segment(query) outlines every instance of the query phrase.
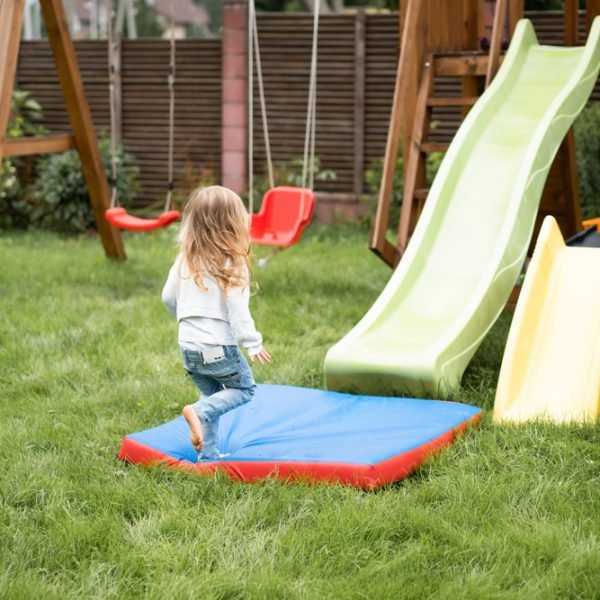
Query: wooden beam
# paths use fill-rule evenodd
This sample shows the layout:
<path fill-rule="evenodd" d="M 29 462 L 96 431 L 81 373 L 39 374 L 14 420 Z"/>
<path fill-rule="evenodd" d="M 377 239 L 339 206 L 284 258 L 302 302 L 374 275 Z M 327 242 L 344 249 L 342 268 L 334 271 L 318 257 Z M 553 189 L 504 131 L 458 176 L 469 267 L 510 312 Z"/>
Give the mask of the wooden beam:
<path fill-rule="evenodd" d="M 24 8 L 24 0 L 16 0 L 8 1 L 4 0 L 0 5 L 0 160 L 2 160 L 2 142 L 5 136 L 10 114 L 12 94 L 14 85 Z"/>
<path fill-rule="evenodd" d="M 509 38 L 512 38 L 515 28 L 519 20 L 524 19 L 524 0 L 509 0 L 508 11 L 508 32 Z"/>
<path fill-rule="evenodd" d="M 565 0 L 564 7 L 564 46 L 576 46 L 578 43 L 578 0 Z"/>
<path fill-rule="evenodd" d="M 99 153 L 97 139 L 79 70 L 73 45 L 69 35 L 69 31 L 61 0 L 40 0 L 42 10 L 58 76 L 64 96 L 76 147 L 81 157 L 82 166 L 98 230 L 106 255 L 111 258 L 124 259 L 125 253 L 120 232 L 106 221 L 104 217 L 105 210 L 110 207 L 110 193 L 107 180 Z"/>
<path fill-rule="evenodd" d="M 460 97 L 437 97 L 429 98 L 427 102 L 428 106 L 433 107 L 455 107 L 457 106 L 462 107 L 466 106 L 469 107 L 474 105 L 479 98 L 478 96 L 464 96 Z"/>
<path fill-rule="evenodd" d="M 25 156 L 36 154 L 42 154 L 62 152 L 66 151 L 74 147 L 74 137 L 70 134 L 58 134 L 56 135 L 41 137 L 31 137 L 5 140 L 3 146 L 2 153 L 4 157 Z"/>
<path fill-rule="evenodd" d="M 380 258 L 391 267 L 394 268 L 398 263 L 401 257 L 400 253 L 397 248 L 390 242 L 386 239 L 380 247 L 370 249 Z"/>
<path fill-rule="evenodd" d="M 439 143 L 433 142 L 421 143 L 421 151 L 425 153 L 438 153 L 442 152 L 442 153 L 447 151 L 449 147 L 449 143 L 437 142 Z"/>
<path fill-rule="evenodd" d="M 406 0 L 401 6 L 402 27 L 400 56 L 397 67 L 393 101 L 383 166 L 383 170 L 378 199 L 377 211 L 369 244 L 370 249 L 382 256 L 384 252 L 393 190 L 394 176 L 401 136 L 404 128 L 404 136 L 403 141 L 406 154 L 408 154 L 407 144 L 410 144 L 407 113 L 412 116 L 411 107 L 416 103 L 416 89 L 418 81 L 415 71 L 422 61 L 422 43 L 424 22 L 421 0 Z"/>
<path fill-rule="evenodd" d="M 568 231 L 564 233 L 568 236 L 573 235 L 582 229 L 581 220 L 582 222 L 579 188 L 579 184 L 576 160 L 576 150 L 574 130 L 571 126 L 561 146 L 559 151 L 562 156 L 565 197 L 565 220 Z"/>
<path fill-rule="evenodd" d="M 593 21 L 595 17 L 600 15 L 600 0 L 586 0 L 586 36 L 589 34 Z"/>
<path fill-rule="evenodd" d="M 487 55 L 476 53 L 462 55 L 451 55 L 435 54 L 434 75 L 440 77 L 477 76 L 485 76 L 487 71 L 488 59 Z"/>
<path fill-rule="evenodd" d="M 507 0 L 497 0 L 495 9 L 492 36 L 490 46 L 488 65 L 486 75 L 485 88 L 489 86 L 497 71 L 500 63 L 499 59 L 501 50 L 502 38 L 505 26 L 507 4 Z"/>
<path fill-rule="evenodd" d="M 354 162 L 353 169 L 354 181 L 353 190 L 356 195 L 361 195 L 363 192 L 364 170 L 364 138 L 365 108 L 365 65 L 366 43 L 366 27 L 365 14 L 364 10 L 358 10 L 355 16 L 355 53 L 354 59 L 355 66 L 354 89 Z"/>
<path fill-rule="evenodd" d="M 404 253 L 412 230 L 412 226 L 415 221 L 414 204 L 415 191 L 426 186 L 424 163 L 422 155 L 424 139 L 429 135 L 427 100 L 433 88 L 433 58 L 430 54 L 424 65 L 414 119 L 414 126 L 410 152 L 406 158 L 407 165 L 400 220 L 398 228 L 398 249 L 401 255 Z"/>

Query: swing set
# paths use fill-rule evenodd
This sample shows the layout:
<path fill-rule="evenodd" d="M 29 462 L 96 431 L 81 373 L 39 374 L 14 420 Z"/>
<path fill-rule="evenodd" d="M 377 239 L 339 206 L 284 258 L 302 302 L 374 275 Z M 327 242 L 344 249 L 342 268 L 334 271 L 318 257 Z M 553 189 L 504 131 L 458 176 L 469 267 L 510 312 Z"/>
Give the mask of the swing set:
<path fill-rule="evenodd" d="M 180 212 L 173 209 L 174 163 L 175 68 L 176 46 L 174 36 L 174 0 L 171 0 L 171 29 L 169 74 L 168 78 L 169 96 L 168 180 L 164 211 L 156 218 L 139 218 L 120 206 L 116 187 L 117 171 L 117 133 L 115 125 L 115 87 L 116 69 L 111 18 L 107 19 L 111 136 L 111 186 L 107 181 L 98 150 L 97 140 L 63 6 L 61 0 L 39 0 L 72 131 L 64 134 L 10 140 L 5 138 L 15 77 L 25 4 L 25 0 L 12 0 L 0 2 L 0 158 L 62 152 L 71 149 L 78 151 L 100 237 L 107 257 L 122 260 L 126 257 L 120 230 L 147 231 L 165 227 L 179 220 Z M 267 119 L 254 0 L 249 0 L 248 14 L 249 66 L 248 88 L 249 116 L 249 183 L 248 208 L 251 215 L 251 243 L 284 248 L 298 243 L 315 210 L 314 179 L 315 157 L 317 41 L 319 11 L 319 0 L 315 2 L 312 49 L 302 179 L 301 187 L 275 186 Z M 270 186 L 258 212 L 254 214 L 253 182 L 253 77 L 254 51 L 256 55 L 257 76 Z M 112 0 L 108 0 L 108 11 L 112 13 Z"/>

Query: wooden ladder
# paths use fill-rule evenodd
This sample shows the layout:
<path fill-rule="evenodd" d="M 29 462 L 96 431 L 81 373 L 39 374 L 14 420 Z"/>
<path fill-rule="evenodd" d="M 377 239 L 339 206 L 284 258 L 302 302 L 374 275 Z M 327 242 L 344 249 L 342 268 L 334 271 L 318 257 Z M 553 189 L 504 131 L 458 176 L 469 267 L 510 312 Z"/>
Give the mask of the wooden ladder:
<path fill-rule="evenodd" d="M 430 137 L 433 107 L 462 107 L 463 119 L 478 99 L 483 89 L 488 60 L 487 55 L 478 53 L 430 54 L 424 63 L 423 74 L 418 93 L 413 132 L 405 174 L 405 181 L 398 233 L 398 244 L 397 263 L 404 252 L 424 206 L 429 192 L 426 169 L 427 155 L 436 152 L 445 152 L 450 144 L 431 142 Z M 544 215 L 551 214 L 557 218 L 564 235 L 568 237 L 580 230 L 581 216 L 575 157 L 575 141 L 572 127 L 559 149 L 552 166 L 541 198 L 539 213 L 532 240 L 536 239 Z M 462 97 L 434 97 L 434 77 L 456 77 L 462 79 Z"/>
<path fill-rule="evenodd" d="M 483 52 L 460 53 L 429 54 L 424 63 L 422 76 L 417 98 L 412 137 L 405 172 L 405 179 L 401 212 L 398 234 L 398 244 L 400 255 L 404 253 L 410 237 L 425 203 L 429 192 L 427 180 L 427 156 L 433 153 L 445 153 L 450 145 L 429 140 L 434 107 L 461 107 L 463 119 L 478 99 L 486 73 L 488 58 Z M 434 77 L 458 78 L 462 80 L 462 96 L 434 96 Z"/>

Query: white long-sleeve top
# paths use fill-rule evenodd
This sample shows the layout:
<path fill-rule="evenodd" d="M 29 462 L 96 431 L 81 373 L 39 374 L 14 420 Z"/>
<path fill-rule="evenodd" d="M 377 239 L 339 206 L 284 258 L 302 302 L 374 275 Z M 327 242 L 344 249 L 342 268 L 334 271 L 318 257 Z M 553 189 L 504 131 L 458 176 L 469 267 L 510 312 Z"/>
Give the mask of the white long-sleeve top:
<path fill-rule="evenodd" d="M 208 290 L 202 290 L 190 275 L 186 262 L 179 255 L 171 268 L 162 293 L 162 300 L 172 314 L 177 318 L 179 325 L 179 343 L 187 348 L 205 344 L 222 345 L 242 345 L 250 355 L 258 354 L 262 349 L 262 336 L 256 329 L 249 308 L 250 293 L 248 286 L 230 288 L 226 296 L 213 278 L 205 275 L 201 281 Z"/>

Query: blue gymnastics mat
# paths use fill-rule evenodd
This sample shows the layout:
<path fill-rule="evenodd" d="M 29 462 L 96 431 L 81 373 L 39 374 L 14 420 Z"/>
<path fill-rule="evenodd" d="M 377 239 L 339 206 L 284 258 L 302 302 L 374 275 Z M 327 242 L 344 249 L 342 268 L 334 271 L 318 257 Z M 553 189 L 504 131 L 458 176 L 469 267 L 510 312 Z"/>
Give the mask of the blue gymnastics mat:
<path fill-rule="evenodd" d="M 125 436 L 119 455 L 123 460 L 135 463 L 163 462 L 170 466 L 191 469 L 200 473 L 209 473 L 219 469 L 226 471 L 231 477 L 248 481 L 273 476 L 288 479 L 319 479 L 342 482 L 364 488 L 373 488 L 401 479 L 415 470 L 432 452 L 451 443 L 457 432 L 479 419 L 481 412 L 479 408 L 463 404 L 434 400 L 356 395 L 305 388 L 279 385 L 258 385 L 253 401 L 228 413 L 221 418 L 219 426 L 220 451 L 227 456 L 215 461 L 197 461 L 197 455 L 190 442 L 188 425 L 181 416 L 157 427 Z"/>

